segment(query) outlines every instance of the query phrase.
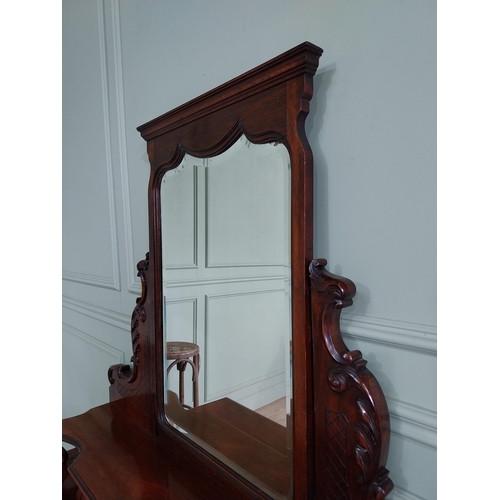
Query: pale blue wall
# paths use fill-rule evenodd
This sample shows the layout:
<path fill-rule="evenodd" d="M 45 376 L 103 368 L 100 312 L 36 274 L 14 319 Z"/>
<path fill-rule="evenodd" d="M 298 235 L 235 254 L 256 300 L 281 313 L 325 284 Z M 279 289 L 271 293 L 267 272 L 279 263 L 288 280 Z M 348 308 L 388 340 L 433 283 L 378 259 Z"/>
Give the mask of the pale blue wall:
<path fill-rule="evenodd" d="M 359 293 L 344 322 L 349 348 L 360 348 L 388 397 L 393 431 L 388 467 L 397 487 L 391 498 L 409 500 L 436 499 L 436 3 L 422 0 L 364 1 L 213 1 L 64 0 L 63 5 L 63 327 L 63 410 L 66 417 L 107 401 L 107 366 L 130 358 L 129 319 L 139 288 L 134 267 L 148 249 L 147 204 L 146 194 L 149 171 L 145 146 L 135 127 L 308 39 L 323 48 L 307 129 L 315 159 L 315 256 L 328 258 L 330 269 L 355 281 Z"/>

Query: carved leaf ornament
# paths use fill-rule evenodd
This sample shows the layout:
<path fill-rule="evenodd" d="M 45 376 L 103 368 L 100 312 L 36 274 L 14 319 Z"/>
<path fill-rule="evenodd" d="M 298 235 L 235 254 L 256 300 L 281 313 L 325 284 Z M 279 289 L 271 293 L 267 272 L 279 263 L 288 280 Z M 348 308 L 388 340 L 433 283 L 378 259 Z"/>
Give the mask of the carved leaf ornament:
<path fill-rule="evenodd" d="M 325 415 L 325 447 L 325 496 L 327 500 L 341 498 L 360 500 L 383 500 L 393 488 L 393 483 L 388 477 L 389 471 L 384 467 L 388 446 L 389 424 L 388 413 L 385 399 L 378 383 L 366 366 L 367 362 L 358 350 L 350 351 L 344 343 L 340 329 L 340 313 L 343 308 L 352 305 L 356 289 L 353 282 L 345 278 L 331 274 L 325 270 L 326 259 L 319 259 L 311 262 L 309 267 L 314 301 L 316 296 L 321 308 L 321 335 L 328 355 L 319 349 L 315 352 L 315 356 L 322 366 L 318 367 L 319 374 L 325 373 L 330 393 L 324 393 L 319 381 L 315 390 L 318 394 L 317 419 L 321 415 Z M 332 421 L 338 428 L 338 422 L 342 422 L 344 429 L 342 439 L 337 436 L 331 438 Z M 337 470 L 346 468 L 346 474 L 339 475 Z M 342 477 L 342 484 L 336 481 L 336 477 Z M 325 404 L 325 410 L 319 409 L 321 404 Z M 344 477 L 348 477 L 347 491 Z M 328 363 L 329 367 L 323 365 L 324 361 Z"/>
<path fill-rule="evenodd" d="M 141 280 L 141 295 L 136 301 L 136 305 L 133 311 L 131 318 L 132 356 L 130 360 L 133 365 L 132 368 L 127 364 L 120 364 L 111 366 L 108 371 L 108 379 L 111 385 L 116 384 L 118 378 L 118 386 L 116 390 L 121 396 L 129 398 L 131 402 L 146 414 L 151 414 L 151 398 L 148 391 L 149 383 L 149 371 L 145 369 L 140 370 L 141 360 L 147 359 L 149 355 L 147 336 L 145 329 L 146 313 L 144 305 L 147 297 L 147 278 L 146 274 L 149 267 L 149 252 L 144 259 L 137 264 L 138 275 Z"/>

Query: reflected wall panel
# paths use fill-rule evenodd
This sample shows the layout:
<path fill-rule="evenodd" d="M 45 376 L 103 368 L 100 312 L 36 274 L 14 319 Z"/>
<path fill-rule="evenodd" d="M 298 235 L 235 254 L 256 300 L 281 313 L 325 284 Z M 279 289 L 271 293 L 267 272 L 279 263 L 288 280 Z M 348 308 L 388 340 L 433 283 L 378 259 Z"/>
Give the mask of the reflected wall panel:
<path fill-rule="evenodd" d="M 206 329 L 205 334 L 206 356 L 205 375 L 206 401 L 228 397 L 255 409 L 285 396 L 285 370 L 289 363 L 285 356 L 288 352 L 288 337 L 289 315 L 285 306 L 283 289 L 256 291 L 207 296 L 206 303 Z"/>

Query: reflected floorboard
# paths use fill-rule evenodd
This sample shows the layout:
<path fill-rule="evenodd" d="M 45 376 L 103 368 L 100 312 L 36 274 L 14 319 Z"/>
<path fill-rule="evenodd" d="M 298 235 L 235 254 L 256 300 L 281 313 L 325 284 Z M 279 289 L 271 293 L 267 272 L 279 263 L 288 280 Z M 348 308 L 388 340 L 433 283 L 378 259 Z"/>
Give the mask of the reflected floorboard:
<path fill-rule="evenodd" d="M 257 414 L 258 413 L 280 424 L 281 425 L 286 426 L 286 398 L 284 397 L 255 410 Z"/>
<path fill-rule="evenodd" d="M 278 423 L 228 398 L 224 398 L 204 404 L 189 410 L 182 407 L 178 397 L 174 392 L 168 390 L 165 411 L 169 421 L 187 432 L 190 439 L 257 486 L 273 498 L 287 499 L 290 486 L 291 460 L 287 429 Z"/>

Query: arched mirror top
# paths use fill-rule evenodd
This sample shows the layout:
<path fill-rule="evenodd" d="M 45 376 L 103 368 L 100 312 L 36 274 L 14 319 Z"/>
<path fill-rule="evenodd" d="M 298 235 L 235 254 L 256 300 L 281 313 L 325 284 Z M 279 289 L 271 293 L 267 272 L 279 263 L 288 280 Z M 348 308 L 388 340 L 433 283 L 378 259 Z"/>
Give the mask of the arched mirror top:
<path fill-rule="evenodd" d="M 187 156 L 199 159 L 208 159 L 212 160 L 223 154 L 227 154 L 231 150 L 236 150 L 240 142 L 244 141 L 248 145 L 271 145 L 283 144 L 284 148 L 289 148 L 285 135 L 271 130 L 259 135 L 253 135 L 245 130 L 242 120 L 238 119 L 234 126 L 219 140 L 210 147 L 199 150 L 190 148 L 181 143 L 177 143 L 172 155 L 168 161 L 163 162 L 159 162 L 154 173 L 154 186 L 158 186 L 158 181 L 164 177 L 165 173 L 176 168 L 185 161 Z"/>

